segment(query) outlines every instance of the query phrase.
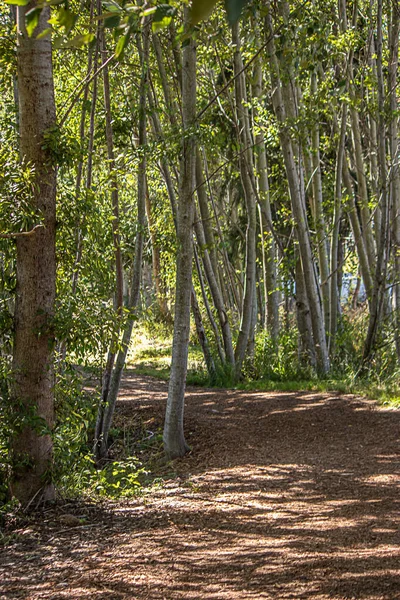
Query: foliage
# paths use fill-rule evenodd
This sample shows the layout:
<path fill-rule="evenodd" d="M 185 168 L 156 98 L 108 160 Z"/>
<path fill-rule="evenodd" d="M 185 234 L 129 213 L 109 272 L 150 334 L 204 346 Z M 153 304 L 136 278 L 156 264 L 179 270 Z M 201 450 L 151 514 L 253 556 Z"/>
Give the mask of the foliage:
<path fill-rule="evenodd" d="M 212 11 L 217 1 L 218 0 L 192 0 L 191 19 L 193 24 L 197 24 L 202 20 L 208 17 Z M 225 0 L 225 7 L 229 24 L 232 25 L 239 19 L 243 7 L 247 4 L 248 0 Z"/>
<path fill-rule="evenodd" d="M 140 462 L 133 457 L 118 461 L 111 461 L 102 468 L 97 469 L 90 454 L 80 456 L 76 459 L 72 470 L 63 472 L 57 481 L 61 493 L 67 497 L 86 496 L 101 498 L 104 497 L 112 498 L 131 497 L 138 493 L 142 484 L 143 476 L 146 472 L 142 467 Z"/>
<path fill-rule="evenodd" d="M 32 165 L 21 163 L 16 153 L 5 146 L 0 149 L 0 233 L 7 234 L 28 231 L 38 224 L 40 224 L 41 218 L 40 214 L 32 205 L 32 198 L 34 191 L 34 169 Z"/>
<path fill-rule="evenodd" d="M 282 330 L 278 340 L 272 339 L 268 332 L 264 331 L 259 332 L 256 337 L 254 358 L 248 368 L 250 369 L 251 379 L 256 380 L 285 381 L 304 380 L 310 377 L 312 373 L 311 370 L 300 363 L 298 351 L 298 334 L 296 329 L 290 328 L 288 331 Z"/>
<path fill-rule="evenodd" d="M 9 447 L 11 432 L 11 418 L 10 411 L 9 388 L 10 377 L 9 366 L 9 362 L 6 357 L 0 356 L 0 506 L 8 502 L 9 490 L 8 485 L 11 469 L 11 465 Z M 0 518 L 1 523 L 1 515 Z"/>
<path fill-rule="evenodd" d="M 128 455 L 108 462 L 100 470 L 96 467 L 91 452 L 92 440 L 97 407 L 99 400 L 98 394 L 94 391 L 95 382 L 91 377 L 88 381 L 88 373 L 69 366 L 58 375 L 56 391 L 56 409 L 57 419 L 53 437 L 54 442 L 55 482 L 62 494 L 66 496 L 86 495 L 102 497 L 114 497 L 129 496 L 135 494 L 141 485 L 140 478 L 144 471 L 139 461 L 134 457 Z"/>
<path fill-rule="evenodd" d="M 137 236 L 137 177 L 139 162 L 144 155 L 147 161 L 148 223 L 144 229 L 143 279 L 129 360 L 139 371 L 169 378 L 172 325 L 168 316 L 174 312 L 176 242 L 172 196 L 178 205 L 182 139 L 182 95 L 180 87 L 181 49 L 188 41 L 183 32 L 182 2 L 144 4 L 111 1 L 104 3 L 101 19 L 89 14 L 88 5 L 54 1 L 48 29 L 43 34 L 53 36 L 54 79 L 58 114 L 64 116 L 58 126 L 46 131 L 44 145 L 57 168 L 57 293 L 55 327 L 59 357 L 56 391 L 57 424 L 54 432 L 56 481 L 66 493 L 125 494 L 137 486 L 143 466 L 128 455 L 98 471 L 93 467 L 91 448 L 98 392 L 86 390 L 85 374 L 92 368 L 99 381 L 111 340 L 118 350 L 117 336 L 127 322 L 127 313 L 115 316 L 115 217 L 110 199 L 115 179 L 119 185 L 119 227 L 126 300 L 130 289 Z M 231 367 L 220 361 L 212 316 L 222 337 L 218 314 L 202 262 L 206 250 L 216 263 L 215 274 L 220 281 L 226 317 L 235 343 L 241 324 L 248 217 L 239 166 L 243 149 L 238 141 L 234 101 L 233 53 L 231 32 L 224 18 L 224 9 L 213 0 L 192 2 L 192 12 L 198 59 L 198 100 L 195 132 L 204 173 L 209 216 L 197 215 L 204 225 L 208 223 L 215 242 L 197 245 L 204 288 L 195 274 L 194 285 L 216 369 L 210 381 L 193 327 L 190 337 L 188 383 L 229 387 L 233 385 L 296 389 L 302 386 L 370 393 L 385 399 L 395 397 L 400 378 L 395 342 L 397 317 L 389 290 L 375 350 L 361 380 L 359 376 L 370 308 L 367 302 L 351 309 L 344 298 L 329 378 L 321 382 L 298 355 L 298 332 L 295 326 L 296 264 L 299 244 L 284 160 L 280 125 L 274 105 L 273 70 L 268 59 L 265 3 L 250 3 L 241 24 L 241 46 L 252 137 L 263 134 L 268 158 L 268 194 L 273 232 L 263 232 L 276 243 L 277 288 L 281 298 L 281 331 L 277 340 L 262 329 L 265 309 L 261 231 L 258 223 L 257 288 L 258 332 L 239 383 Z M 349 217 L 354 209 L 363 236 L 368 223 L 376 247 L 378 239 L 378 176 L 373 138 L 379 119 L 377 97 L 376 56 L 368 45 L 376 28 L 376 13 L 365 5 L 355 6 L 354 23 L 343 32 L 336 2 L 317 0 L 304 10 L 304 2 L 270 2 L 278 69 L 283 83 L 295 88 L 298 104 L 281 126 L 296 143 L 309 228 L 314 272 L 320 274 L 313 163 L 316 151 L 313 140 L 318 129 L 323 214 L 328 242 L 334 225 L 335 174 L 341 114 L 347 106 L 346 152 L 350 181 L 342 187 L 343 202 L 340 229 L 341 258 L 338 275 L 360 275 L 360 251 Z M 16 284 L 15 239 L 6 235 L 29 231 L 43 219 L 32 207 L 35 172 L 32 165 L 21 163 L 18 153 L 18 116 L 14 97 L 17 91 L 15 22 L 12 11 L 1 6 L 0 30 L 0 122 L 0 233 L 5 235 L 0 240 L 0 382 L 1 386 L 0 463 L 6 475 L 10 467 L 7 458 L 10 424 L 8 392 L 10 377 Z M 142 31 L 147 26 L 159 44 L 160 56 L 153 43 L 149 61 L 147 142 L 139 147 L 139 122 L 142 109 L 137 100 L 140 87 Z M 101 76 L 98 42 L 98 23 L 103 26 L 109 66 L 115 169 L 109 170 Z M 357 110 L 370 218 L 361 215 L 360 178 L 355 163 L 353 110 Z M 384 85 L 388 95 L 390 13 L 384 17 Z M 245 0 L 226 0 L 229 25 L 236 21 L 246 4 Z M 27 12 L 28 31 L 34 39 L 42 2 Z M 390 286 L 398 281 L 394 243 L 388 264 Z M 256 64 L 259 57 L 262 74 L 261 95 L 255 94 Z M 157 249 L 161 292 L 156 289 L 153 271 Z M 384 110 L 386 136 L 397 111 Z M 0 482 L 0 503 L 6 495 L 5 476 Z M 26 6 L 27 0 L 10 0 L 10 4 Z M 167 311 L 161 312 L 159 297 L 166 300 Z M 354 3 L 347 3 L 349 24 Z M 166 165 L 170 172 L 170 189 L 166 184 Z M 351 77 L 347 80 L 350 57 L 353 62 Z M 390 173 L 395 162 L 387 154 Z M 93 129 L 93 149 L 87 140 Z M 253 159 L 262 151 L 256 146 Z M 316 75 L 316 90 L 310 83 Z"/>

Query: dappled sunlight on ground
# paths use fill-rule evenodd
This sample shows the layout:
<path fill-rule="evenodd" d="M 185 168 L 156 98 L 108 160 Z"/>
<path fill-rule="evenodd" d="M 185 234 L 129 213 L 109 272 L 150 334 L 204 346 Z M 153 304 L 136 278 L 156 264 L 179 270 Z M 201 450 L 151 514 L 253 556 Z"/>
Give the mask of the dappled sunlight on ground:
<path fill-rule="evenodd" d="M 99 506 L 76 504 L 71 510 L 86 515 L 84 525 L 68 529 L 59 524 L 56 513 L 33 525 L 28 533 L 19 532 L 3 551 L 0 560 L 0 598 L 93 600 L 136 599 L 288 599 L 343 600 L 347 599 L 390 600 L 400 599 L 399 412 L 374 409 L 370 402 L 333 394 L 269 393 L 190 389 L 186 405 L 187 436 L 193 452 L 173 464 L 174 474 L 143 497 Z M 128 374 L 116 417 L 125 423 L 132 416 L 157 428 L 161 424 L 165 406 L 166 384 Z"/>

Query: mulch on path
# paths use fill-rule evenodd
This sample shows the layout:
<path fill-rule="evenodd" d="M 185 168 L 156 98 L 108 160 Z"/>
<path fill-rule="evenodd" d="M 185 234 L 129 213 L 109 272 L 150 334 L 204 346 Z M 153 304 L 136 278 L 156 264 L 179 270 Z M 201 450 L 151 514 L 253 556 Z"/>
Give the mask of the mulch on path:
<path fill-rule="evenodd" d="M 349 599 L 388 600 L 400 599 L 400 483 L 399 454 L 400 411 L 379 409 L 370 401 L 336 394 L 247 392 L 190 388 L 187 393 L 185 431 L 193 452 L 170 467 L 176 473 L 148 495 L 116 503 L 70 505 L 56 509 L 59 515 L 67 511 L 86 518 L 84 526 L 70 527 L 55 517 L 38 519 L 16 534 L 0 551 L 0 599 L 105 600 L 177 599 L 198 600 L 286 599 L 341 600 Z M 152 431 L 162 424 L 167 390 L 166 383 L 131 373 L 126 375 L 116 417 L 117 426 L 134 417 Z"/>

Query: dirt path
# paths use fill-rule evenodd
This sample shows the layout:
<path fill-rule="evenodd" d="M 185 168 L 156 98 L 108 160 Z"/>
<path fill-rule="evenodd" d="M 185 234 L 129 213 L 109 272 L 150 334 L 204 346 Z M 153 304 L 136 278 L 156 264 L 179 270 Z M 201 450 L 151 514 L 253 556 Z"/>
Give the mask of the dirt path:
<path fill-rule="evenodd" d="M 400 494 L 399 446 L 400 412 L 376 409 L 372 403 L 334 394 L 296 393 L 266 393 L 191 389 L 187 394 L 186 432 L 194 452 L 174 465 L 175 475 L 154 493 L 143 498 L 107 506 L 107 510 L 86 505 L 87 525 L 71 529 L 56 522 L 39 523 L 20 533 L 0 554 L 0 599 L 106 600 L 161 599 L 237 600 L 248 599 L 400 599 Z M 130 373 L 126 378 L 117 418 L 120 424 L 135 415 L 150 430 L 161 424 L 165 404 L 166 384 Z"/>

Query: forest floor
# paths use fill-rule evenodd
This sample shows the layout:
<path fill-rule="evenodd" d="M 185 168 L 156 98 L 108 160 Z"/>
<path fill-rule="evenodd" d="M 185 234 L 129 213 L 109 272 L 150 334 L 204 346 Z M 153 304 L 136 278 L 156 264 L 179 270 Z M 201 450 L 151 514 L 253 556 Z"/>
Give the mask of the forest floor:
<path fill-rule="evenodd" d="M 250 599 L 400 599 L 400 480 L 399 457 L 400 411 L 379 408 L 372 402 L 352 396 L 298 392 L 275 393 L 189 388 L 187 394 L 185 429 L 192 453 L 162 469 L 162 481 L 137 498 L 101 503 L 69 502 L 30 519 L 10 535 L 8 543 L 0 551 L 0 599 L 104 600 L 165 599 L 233 600 Z M 134 420 L 152 432 L 162 425 L 167 391 L 166 383 L 130 372 L 126 375 L 116 417 L 119 427 Z M 65 512 L 86 519 L 79 526 L 68 526 Z"/>

